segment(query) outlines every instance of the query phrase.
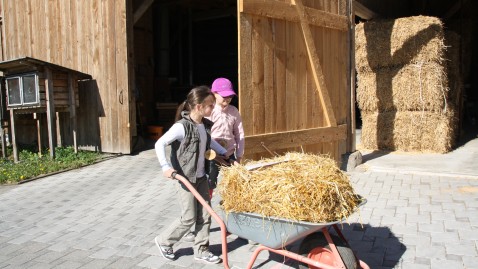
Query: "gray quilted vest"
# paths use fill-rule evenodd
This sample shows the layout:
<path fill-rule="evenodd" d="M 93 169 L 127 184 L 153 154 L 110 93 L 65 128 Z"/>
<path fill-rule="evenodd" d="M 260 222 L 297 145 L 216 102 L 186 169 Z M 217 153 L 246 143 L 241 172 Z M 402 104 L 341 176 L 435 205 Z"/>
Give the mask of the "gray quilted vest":
<path fill-rule="evenodd" d="M 185 136 L 181 142 L 177 141 L 173 141 L 171 145 L 171 164 L 177 172 L 188 179 L 192 183 L 196 183 L 196 169 L 198 158 L 206 158 L 203 156 L 199 156 L 199 133 L 195 123 L 191 119 L 188 111 L 184 111 L 181 113 L 182 119 L 177 122 L 180 123 L 184 126 Z M 202 122 L 205 126 L 207 137 L 206 146 L 206 150 L 210 149 L 211 135 L 211 128 L 214 123 L 203 117 Z M 205 159 L 205 166 L 206 174 L 208 174 L 209 166 L 209 162 Z"/>

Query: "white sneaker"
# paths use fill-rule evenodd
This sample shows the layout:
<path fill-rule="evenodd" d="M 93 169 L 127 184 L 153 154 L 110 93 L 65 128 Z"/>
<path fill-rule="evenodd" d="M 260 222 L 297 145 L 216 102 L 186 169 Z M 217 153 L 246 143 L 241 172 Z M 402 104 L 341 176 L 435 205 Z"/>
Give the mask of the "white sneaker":
<path fill-rule="evenodd" d="M 158 237 L 159 236 L 155 237 L 155 242 L 160 251 L 160 252 L 164 258 L 170 261 L 172 261 L 175 259 L 175 255 L 172 247 L 160 245 L 159 240 L 158 242 Z"/>
<path fill-rule="evenodd" d="M 199 255 L 195 256 L 195 260 L 203 261 L 207 263 L 214 264 L 216 264 L 222 261 L 219 257 L 215 255 L 211 252 L 205 247 L 201 248 L 200 247 L 199 253 L 200 251 Z"/>

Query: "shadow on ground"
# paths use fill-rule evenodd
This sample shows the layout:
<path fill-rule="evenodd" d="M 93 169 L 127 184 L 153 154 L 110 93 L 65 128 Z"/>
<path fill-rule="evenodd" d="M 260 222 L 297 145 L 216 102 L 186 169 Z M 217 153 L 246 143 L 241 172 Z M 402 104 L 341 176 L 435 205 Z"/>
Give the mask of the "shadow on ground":
<path fill-rule="evenodd" d="M 391 153 L 391 151 L 382 151 L 376 150 L 362 155 L 362 163 L 366 163 L 368 161 L 378 158 L 382 157 Z"/>
<path fill-rule="evenodd" d="M 407 247 L 399 241 L 401 240 L 395 236 L 388 227 L 373 227 L 367 224 L 363 225 L 359 223 L 352 223 L 350 224 L 338 225 L 342 232 L 350 247 L 358 259 L 364 262 L 371 268 L 394 268 L 399 262 Z M 284 264 L 294 268 L 298 268 L 299 262 L 274 253 L 269 253 L 269 258 L 259 263 L 256 261 L 254 268 L 260 268 L 271 261 Z M 286 246 L 287 250 L 298 254 L 301 245 L 304 240 L 303 239 Z M 334 235 L 337 235 L 333 229 L 329 229 L 329 232 Z M 221 245 L 216 245 L 219 252 Z M 246 243 L 245 240 L 237 239 L 242 241 Z"/>

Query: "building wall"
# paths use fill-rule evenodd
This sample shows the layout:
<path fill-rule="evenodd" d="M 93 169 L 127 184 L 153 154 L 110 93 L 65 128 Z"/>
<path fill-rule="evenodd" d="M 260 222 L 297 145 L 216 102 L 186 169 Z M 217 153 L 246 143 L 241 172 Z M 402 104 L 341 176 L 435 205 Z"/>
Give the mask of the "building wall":
<path fill-rule="evenodd" d="M 2 13 L 2 49 L 3 61 L 10 60 L 26 56 L 49 62 L 88 74 L 94 77 L 92 81 L 82 83 L 81 87 L 88 95 L 80 94 L 80 107 L 78 111 L 78 146 L 92 146 L 105 152 L 124 153 L 131 153 L 131 134 L 136 132 L 135 118 L 131 116 L 130 108 L 134 101 L 131 89 L 134 74 L 130 72 L 133 53 L 129 51 L 132 34 L 132 27 L 127 24 L 128 19 L 132 16 L 131 1 L 64 0 L 60 1 L 44 0 L 1 0 L 0 4 Z M 91 132 L 89 119 L 97 121 L 99 125 L 99 132 Z M 87 145 L 96 140 L 99 145 Z"/>

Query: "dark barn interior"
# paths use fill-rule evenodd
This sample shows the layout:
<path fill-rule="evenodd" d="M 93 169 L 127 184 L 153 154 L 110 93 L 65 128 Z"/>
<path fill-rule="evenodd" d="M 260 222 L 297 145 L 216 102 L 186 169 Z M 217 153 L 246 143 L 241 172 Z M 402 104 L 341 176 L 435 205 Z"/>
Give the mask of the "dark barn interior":
<path fill-rule="evenodd" d="M 138 133 L 147 135 L 147 126 L 158 125 L 168 129 L 173 122 L 177 105 L 185 99 L 187 93 L 192 87 L 200 85 L 211 85 L 214 79 L 218 77 L 225 77 L 230 79 L 237 91 L 238 71 L 237 19 L 236 1 L 155 1 L 148 10 L 134 25 L 135 65 Z M 135 1 L 135 4 L 140 5 L 142 1 Z M 232 102 L 237 104 L 237 97 Z"/>

